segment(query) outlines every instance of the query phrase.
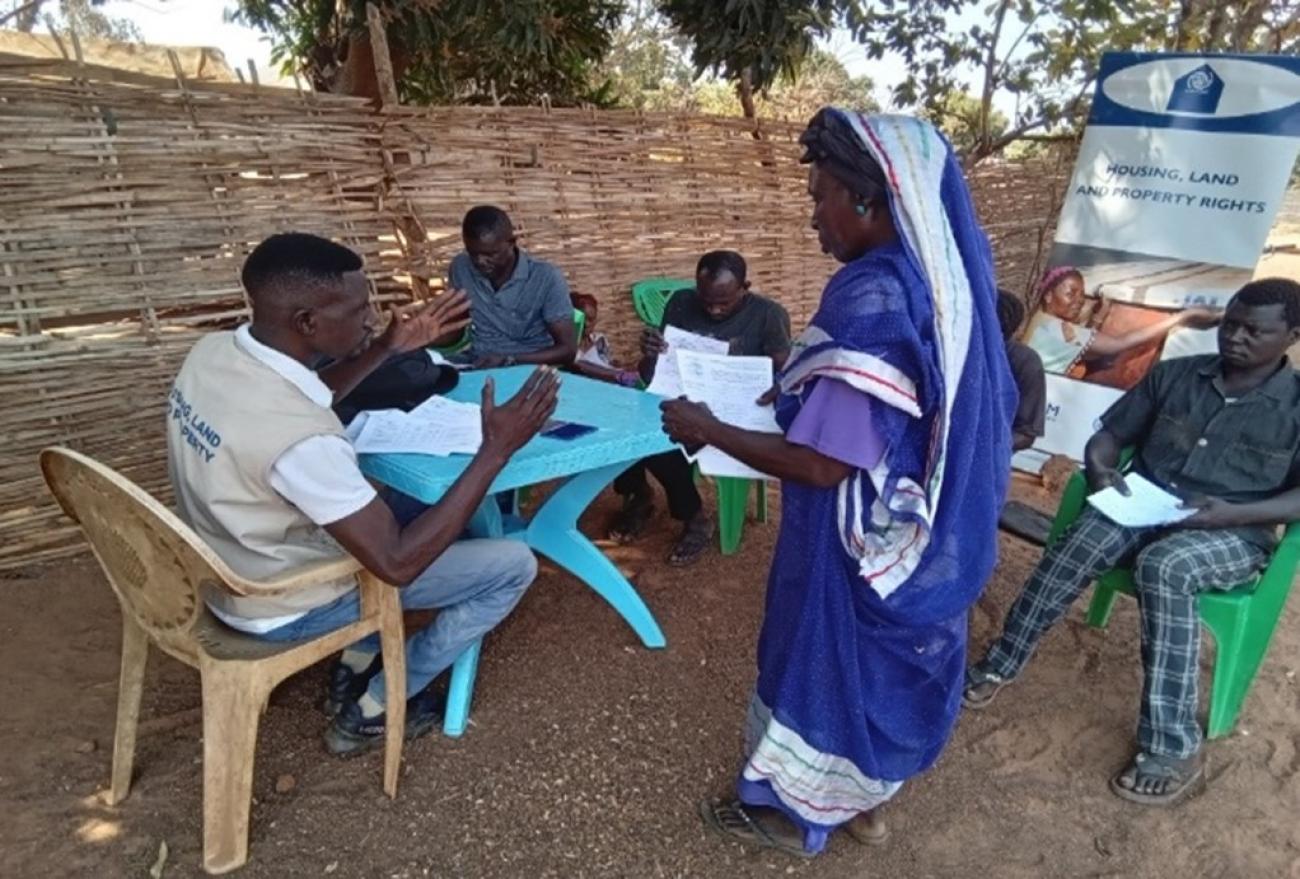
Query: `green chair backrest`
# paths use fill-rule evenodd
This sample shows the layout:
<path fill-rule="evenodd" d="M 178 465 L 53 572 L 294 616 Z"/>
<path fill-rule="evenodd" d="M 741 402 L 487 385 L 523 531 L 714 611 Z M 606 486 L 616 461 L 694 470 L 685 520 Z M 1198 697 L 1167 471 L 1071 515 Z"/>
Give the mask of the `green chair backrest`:
<path fill-rule="evenodd" d="M 585 332 L 585 312 L 576 308 L 573 311 L 573 317 L 575 325 L 576 337 L 580 349 Z"/>
<path fill-rule="evenodd" d="M 459 353 L 463 351 L 469 347 L 471 342 L 471 329 L 467 326 L 457 341 L 452 344 L 447 346 L 439 347 L 433 349 L 442 355 L 447 356 Z"/>
<path fill-rule="evenodd" d="M 693 288 L 694 282 L 690 279 L 654 277 L 641 280 L 633 284 L 631 289 L 634 308 L 645 325 L 657 328 L 662 326 L 664 313 L 668 302 L 677 290 Z"/>

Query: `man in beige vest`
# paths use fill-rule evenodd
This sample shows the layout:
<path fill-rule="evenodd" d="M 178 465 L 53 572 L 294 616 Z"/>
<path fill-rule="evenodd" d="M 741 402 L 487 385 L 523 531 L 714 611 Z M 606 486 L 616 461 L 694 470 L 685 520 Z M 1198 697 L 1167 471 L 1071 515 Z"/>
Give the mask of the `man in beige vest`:
<path fill-rule="evenodd" d="M 379 577 L 401 589 L 403 607 L 441 610 L 433 623 L 407 640 L 408 735 L 419 735 L 436 725 L 440 709 L 430 683 L 473 641 L 483 636 L 510 612 L 536 575 L 536 559 L 523 543 L 506 540 L 461 540 L 467 523 L 510 456 L 536 434 L 554 410 L 559 379 L 549 368 L 539 369 L 513 399 L 496 407 L 490 380 L 483 393 L 483 446 L 442 500 L 402 526 L 359 470 L 357 457 L 331 407 L 385 359 L 467 324 L 465 298 L 457 293 L 410 313 L 397 312 L 378 336 L 361 259 L 348 249 L 316 236 L 295 233 L 272 236 L 257 247 L 243 266 L 242 280 L 252 302 L 253 322 L 234 331 L 208 334 L 190 351 L 171 389 L 167 432 L 170 472 L 181 515 L 239 575 L 269 579 L 295 567 L 349 553 Z M 229 626 L 265 639 L 292 640 L 316 636 L 358 619 L 359 601 L 355 581 L 351 579 L 275 598 L 235 597 L 213 591 L 206 599 L 212 611 Z M 330 684 L 336 717 L 325 738 L 331 752 L 352 755 L 382 742 L 385 700 L 377 636 L 346 650 Z M 326 359 L 333 365 L 319 371 L 312 368 Z"/>

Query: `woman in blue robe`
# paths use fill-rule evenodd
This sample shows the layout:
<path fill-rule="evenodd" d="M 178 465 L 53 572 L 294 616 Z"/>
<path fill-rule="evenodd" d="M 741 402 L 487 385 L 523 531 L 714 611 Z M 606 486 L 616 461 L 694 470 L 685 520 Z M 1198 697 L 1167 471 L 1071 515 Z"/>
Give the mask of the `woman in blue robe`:
<path fill-rule="evenodd" d="M 758 676 L 746 727 L 746 758 L 733 800 L 704 800 L 699 809 L 710 828 L 742 840 L 807 856 L 821 851 L 833 829 L 846 823 L 858 838 L 880 828 L 870 816 L 908 780 L 932 766 L 950 735 L 960 703 L 969 610 L 997 562 L 997 524 L 1009 477 L 1010 428 L 1017 401 L 996 314 L 996 290 L 988 241 L 974 216 L 967 187 L 949 144 L 930 124 L 908 117 L 870 116 L 829 108 L 819 112 L 803 135 L 814 227 L 824 249 L 843 265 L 827 283 L 817 311 L 780 376 L 775 415 L 784 434 L 760 434 L 722 424 L 702 405 L 680 400 L 663 403 L 665 430 L 686 447 L 710 445 L 782 481 L 782 518 L 758 647 Z"/>

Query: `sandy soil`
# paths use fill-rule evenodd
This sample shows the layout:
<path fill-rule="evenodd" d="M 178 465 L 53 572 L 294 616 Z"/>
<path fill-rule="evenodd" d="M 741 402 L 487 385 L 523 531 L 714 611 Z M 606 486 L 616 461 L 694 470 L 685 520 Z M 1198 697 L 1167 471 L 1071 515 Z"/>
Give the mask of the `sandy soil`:
<path fill-rule="evenodd" d="M 887 810 L 894 837 L 881 849 L 866 849 L 838 836 L 821 859 L 805 862 L 748 850 L 705 834 L 693 808 L 700 795 L 727 790 L 734 769 L 774 526 L 751 525 L 741 554 L 679 573 L 657 563 L 668 548 L 667 522 L 653 540 L 612 554 L 635 581 L 667 632 L 669 649 L 648 652 L 594 593 L 549 568 L 484 651 L 472 727 L 458 742 L 431 736 L 408 747 L 400 797 L 390 803 L 381 794 L 379 754 L 344 763 L 326 756 L 319 741 L 325 723 L 315 706 L 324 678 L 323 668 L 313 668 L 276 691 L 261 727 L 247 877 L 599 876 L 1036 877 L 1300 877 L 1300 681 L 1300 640 L 1293 601 L 1234 736 L 1210 745 L 1211 785 L 1206 793 L 1173 812 L 1148 811 L 1113 798 L 1105 782 L 1130 753 L 1139 679 L 1135 608 L 1124 602 L 1106 632 L 1083 627 L 1078 607 L 1048 639 L 1027 674 L 988 711 L 964 716 L 941 763 L 908 786 Z M 166 841 L 166 876 L 200 875 L 200 697 L 197 675 L 157 653 L 151 661 L 132 796 L 111 809 L 95 798 L 108 779 L 119 644 L 118 609 L 92 562 L 23 571 L 0 584 L 7 598 L 0 634 L 0 812 L 0 877 L 145 876 Z M 984 646 L 1037 556 L 1035 548 L 1004 536 L 1002 565 L 972 616 L 972 650 Z M 277 793 L 277 781 L 288 774 L 293 789 Z"/>

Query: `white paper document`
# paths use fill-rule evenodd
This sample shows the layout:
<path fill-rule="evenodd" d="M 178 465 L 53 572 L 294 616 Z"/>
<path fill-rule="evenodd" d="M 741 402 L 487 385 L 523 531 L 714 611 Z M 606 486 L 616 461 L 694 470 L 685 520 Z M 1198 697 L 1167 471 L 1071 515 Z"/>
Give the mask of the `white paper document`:
<path fill-rule="evenodd" d="M 773 367 L 771 358 L 732 356 L 678 349 L 676 355 L 679 376 L 686 398 L 706 404 L 718 419 L 728 424 L 748 430 L 769 433 L 780 433 L 772 406 L 759 406 L 756 401 L 773 386 Z M 704 475 L 764 479 L 771 478 L 712 447 L 705 447 L 693 458 Z"/>
<path fill-rule="evenodd" d="M 724 355 L 730 350 L 728 342 L 688 332 L 673 326 L 666 326 L 663 333 L 667 349 L 657 357 L 655 372 L 646 390 L 651 393 L 671 399 L 683 396 L 685 392 L 681 382 L 676 353 L 680 351 L 700 352 Z"/>
<path fill-rule="evenodd" d="M 1126 497 L 1113 487 L 1105 489 L 1088 497 L 1088 503 L 1117 524 L 1128 527 L 1149 527 L 1177 523 L 1193 515 L 1195 510 L 1182 508 L 1182 499 L 1169 493 L 1137 474 L 1130 473 L 1125 476 L 1125 482 L 1131 493 Z"/>
<path fill-rule="evenodd" d="M 369 454 L 392 453 L 415 453 L 443 456 L 453 454 L 475 454 L 482 442 L 481 414 L 479 405 L 454 401 L 440 396 L 433 396 L 410 412 L 393 409 L 361 412 L 348 427 L 348 433 L 358 453 Z"/>

